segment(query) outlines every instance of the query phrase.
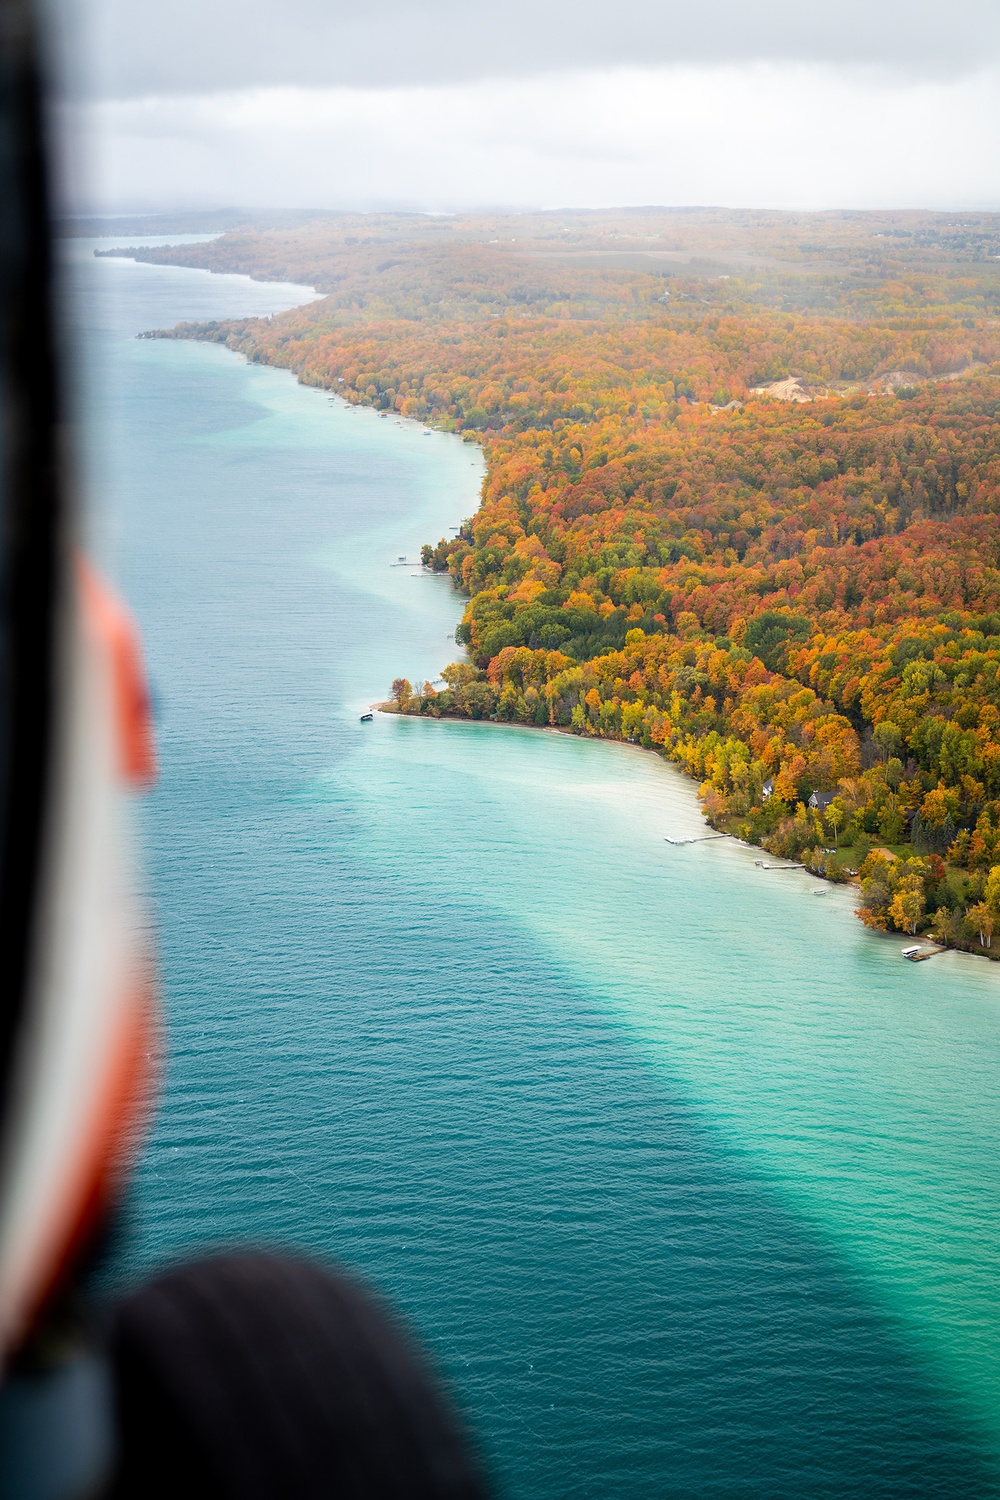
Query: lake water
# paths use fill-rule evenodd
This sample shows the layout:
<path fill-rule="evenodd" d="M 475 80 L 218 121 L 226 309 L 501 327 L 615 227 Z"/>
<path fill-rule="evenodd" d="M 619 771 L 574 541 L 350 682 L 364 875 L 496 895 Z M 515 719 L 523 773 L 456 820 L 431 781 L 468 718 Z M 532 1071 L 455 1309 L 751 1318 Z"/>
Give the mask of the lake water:
<path fill-rule="evenodd" d="M 752 852 L 724 839 L 676 847 L 665 838 L 704 832 L 690 783 L 651 754 L 544 732 L 382 717 L 364 726 L 358 715 L 398 675 L 434 678 L 450 658 L 460 602 L 447 583 L 398 565 L 474 510 L 482 466 L 475 447 L 346 406 L 213 346 L 134 340 L 135 332 L 186 318 L 267 313 L 304 300 L 304 290 L 94 258 L 83 243 L 68 249 L 81 324 L 93 543 L 139 615 L 157 698 L 162 775 L 144 815 L 168 1026 L 164 1098 L 136 1183 L 122 1275 L 198 1245 L 248 1240 L 297 1244 L 347 1263 L 390 1297 L 416 1326 L 467 1414 L 501 1494 L 515 1500 L 568 1498 L 1000 1496 L 1000 969 L 952 954 L 915 967 L 851 916 L 851 896 L 803 875 L 757 870 Z"/>

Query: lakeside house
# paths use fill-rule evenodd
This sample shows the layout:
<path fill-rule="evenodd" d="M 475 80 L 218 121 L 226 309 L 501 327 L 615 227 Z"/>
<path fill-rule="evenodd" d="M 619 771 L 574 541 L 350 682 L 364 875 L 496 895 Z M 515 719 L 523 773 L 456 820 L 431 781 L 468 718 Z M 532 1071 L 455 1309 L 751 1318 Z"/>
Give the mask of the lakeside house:
<path fill-rule="evenodd" d="M 808 807 L 813 810 L 822 813 L 835 800 L 836 793 L 830 792 L 822 792 L 814 790 L 808 800 Z"/>
<path fill-rule="evenodd" d="M 807 805 L 810 809 L 822 813 L 835 799 L 837 792 L 823 792 L 814 790 L 809 797 Z M 766 802 L 773 796 L 775 791 L 774 780 L 769 778 L 761 787 L 761 801 Z"/>

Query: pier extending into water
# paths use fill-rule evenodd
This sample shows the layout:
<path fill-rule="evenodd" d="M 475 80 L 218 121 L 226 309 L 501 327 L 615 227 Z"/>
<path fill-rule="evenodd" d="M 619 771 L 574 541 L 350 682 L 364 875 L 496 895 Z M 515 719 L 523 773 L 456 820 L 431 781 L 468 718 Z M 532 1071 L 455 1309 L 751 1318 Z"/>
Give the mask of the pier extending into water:
<path fill-rule="evenodd" d="M 711 833 L 708 834 L 677 839 L 665 836 L 665 841 L 672 845 L 677 846 L 687 845 L 711 840 L 724 838 L 728 835 L 721 833 Z"/>

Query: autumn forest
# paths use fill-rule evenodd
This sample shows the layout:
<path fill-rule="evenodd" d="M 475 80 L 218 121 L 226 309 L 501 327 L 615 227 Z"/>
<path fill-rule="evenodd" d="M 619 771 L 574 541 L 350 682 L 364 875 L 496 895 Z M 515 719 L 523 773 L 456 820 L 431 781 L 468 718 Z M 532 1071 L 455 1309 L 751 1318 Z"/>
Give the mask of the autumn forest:
<path fill-rule="evenodd" d="M 343 215 L 233 231 L 210 243 L 134 252 L 145 258 L 315 284 L 324 300 L 269 319 L 181 327 L 170 335 L 213 339 L 354 401 L 452 431 L 482 446 L 487 468 L 480 507 L 455 536 L 426 539 L 425 566 L 451 575 L 467 602 L 457 637 L 467 653 L 434 684 L 394 683 L 394 706 L 405 713 L 493 718 L 640 744 L 677 762 L 696 779 L 709 823 L 834 880 L 858 882 L 857 914 L 870 926 L 1000 955 L 1000 214 L 634 212 L 450 217 Z"/>

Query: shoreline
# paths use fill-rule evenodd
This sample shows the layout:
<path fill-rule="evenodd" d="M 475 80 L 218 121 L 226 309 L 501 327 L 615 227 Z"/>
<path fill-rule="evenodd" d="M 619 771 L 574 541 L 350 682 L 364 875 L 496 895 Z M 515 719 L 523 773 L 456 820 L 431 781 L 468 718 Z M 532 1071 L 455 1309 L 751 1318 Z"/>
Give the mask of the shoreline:
<path fill-rule="evenodd" d="M 169 335 L 224 343 L 248 360 L 285 368 L 332 400 L 484 443 L 488 471 L 472 533 L 424 548 L 471 591 L 460 637 L 471 640 L 479 595 L 490 621 L 529 619 L 487 634 L 481 659 L 531 638 L 572 644 L 536 665 L 546 684 L 574 660 L 587 677 L 589 716 L 563 683 L 577 733 L 643 741 L 704 783 L 707 822 L 749 843 L 789 851 L 809 872 L 834 883 L 854 881 L 874 842 L 889 851 L 868 862 L 861 916 L 876 929 L 931 925 L 955 949 L 993 957 L 985 928 L 1000 917 L 995 873 L 985 923 L 974 923 L 1000 824 L 995 745 L 1000 709 L 972 657 L 1000 661 L 1000 611 L 986 572 L 973 587 L 939 596 L 936 545 L 946 574 L 977 566 L 988 553 L 992 448 L 975 435 L 993 416 L 992 358 L 1000 378 L 1000 343 L 979 346 L 992 324 L 968 308 L 967 277 L 943 287 L 928 323 L 925 289 L 898 288 L 803 301 L 795 324 L 785 322 L 772 293 L 719 287 L 718 307 L 748 336 L 770 317 L 773 338 L 790 338 L 776 381 L 760 371 L 751 343 L 720 332 L 715 298 L 681 289 L 654 298 L 644 282 L 613 293 L 593 274 L 607 229 L 581 222 L 573 244 L 594 243 L 578 285 L 531 296 L 509 267 L 551 251 L 550 235 L 526 218 L 516 257 L 490 261 L 495 313 L 468 291 L 466 255 L 482 263 L 481 223 L 473 218 L 447 240 L 459 257 L 428 269 L 427 240 L 410 220 L 392 221 L 393 260 L 376 264 L 368 237 L 344 236 L 344 220 L 317 230 L 308 218 L 273 235 L 261 229 L 170 247 L 134 243 L 157 236 L 122 233 L 102 253 L 122 257 L 328 291 L 328 300 L 279 316 L 177 326 Z M 959 707 L 983 735 L 967 753 L 976 795 L 960 780 L 956 755 L 918 737 L 906 713 L 911 670 L 933 687 L 935 736 Z M 905 427 L 907 451 L 936 443 L 942 422 L 956 439 L 944 468 L 931 466 L 911 498 L 896 506 L 899 433 Z M 446 695 L 446 713 L 535 717 L 536 695 L 511 682 L 512 703 L 483 688 Z M 637 496 L 645 540 L 626 579 L 598 517 L 611 508 L 616 545 L 636 541 L 618 504 Z M 738 517 L 727 510 L 747 437 L 766 460 L 749 488 L 761 502 Z M 750 747 L 754 777 L 737 782 L 706 740 L 716 732 Z M 785 813 L 813 791 L 844 786 L 849 773 L 856 790 L 826 818 L 829 790 L 797 829 Z M 977 329 L 975 350 L 963 333 L 928 359 L 918 351 L 947 306 L 951 328 Z M 684 369 L 646 357 L 649 328 L 671 340 L 684 330 Z M 856 224 L 843 242 L 844 263 L 870 274 L 871 234 Z M 621 692 L 600 662 L 629 645 L 630 692 Z M 857 563 L 870 553 L 904 581 L 883 610 L 880 566 Z M 768 776 L 793 766 L 785 800 L 768 805 Z M 852 530 L 836 508 L 854 514 L 859 478 L 872 516 Z M 775 718 L 760 706 L 762 683 L 792 705 Z M 626 382 L 611 376 L 623 337 L 634 355 Z M 885 718 L 885 745 L 862 765 L 862 738 L 873 736 Z M 817 486 L 824 486 L 822 510 L 840 518 L 820 533 L 814 525 Z M 938 275 L 955 281 L 953 260 L 934 253 Z M 567 530 L 575 528 L 574 568 L 565 572 Z M 947 381 L 963 371 L 974 378 L 949 398 Z M 909 780 L 902 823 L 897 789 L 905 768 Z M 798 731 L 822 717 L 821 742 Z M 719 231 L 715 219 L 698 230 L 709 246 Z M 802 371 L 825 359 L 820 386 Z M 745 407 L 735 428 L 714 416 Z M 933 850 L 951 857 L 946 867 L 919 856 Z M 557 506 L 532 498 L 567 488 Z M 516 518 L 506 508 L 515 490 L 524 508 Z M 796 219 L 796 245 L 813 251 Z M 623 322 L 623 300 L 641 309 Z M 912 315 L 899 323 L 900 296 Z"/>
<path fill-rule="evenodd" d="M 488 718 L 476 720 L 453 714 L 404 714 L 384 700 L 369 704 L 369 710 L 392 717 L 432 720 L 467 724 L 478 723 L 490 728 L 562 735 L 584 742 L 591 741 L 654 756 L 665 765 L 673 767 L 683 779 L 694 787 L 694 781 L 680 765 L 659 751 L 628 740 L 616 740 L 576 733 L 570 726 L 530 724 Z M 924 944 L 933 945 L 936 953 L 950 953 L 971 959 L 983 959 L 989 962 L 1000 963 L 1000 950 L 994 955 L 940 943 L 926 934 L 911 935 L 896 931 L 879 933 L 869 928 L 873 935 L 892 941 L 902 940 L 905 945 Z M 782 856 L 787 862 L 783 868 L 792 868 L 828 886 L 853 889 L 860 894 L 861 884 L 857 877 L 842 881 L 831 880 L 825 875 L 810 869 L 797 860 Z M 704 827 L 714 836 L 726 839 L 747 850 L 760 849 L 764 846 L 752 844 L 725 830 L 716 827 L 709 821 L 698 803 L 695 792 L 695 802 Z"/>
<path fill-rule="evenodd" d="M 262 363 L 287 370 L 300 385 L 316 389 L 332 403 L 353 409 L 370 411 L 374 417 L 393 420 L 399 427 L 411 422 L 427 436 L 441 434 L 481 448 L 481 435 L 471 430 L 456 432 L 435 422 L 433 418 L 379 407 L 363 398 L 354 400 L 334 383 L 314 386 L 292 367 L 265 358 Z M 424 715 L 403 713 L 402 717 L 434 717 L 518 729 L 547 730 L 581 739 L 601 738 L 606 743 L 626 746 L 643 751 L 650 750 L 661 760 L 674 765 L 687 781 L 695 782 L 682 765 L 655 747 L 642 745 L 630 740 L 612 739 L 579 733 L 568 725 L 534 724 L 493 719 L 467 720 L 465 715 L 449 714 Z M 959 953 L 969 957 L 985 958 L 994 962 L 1000 961 L 1000 947 L 996 953 L 940 942 L 925 936 L 886 931 L 883 935 L 890 939 L 907 939 L 911 942 L 933 942 L 938 951 Z M 860 893 L 861 881 L 855 876 L 835 880 L 789 856 L 781 856 L 789 862 L 784 868 L 794 867 L 826 884 L 852 887 Z M 216 342 L 200 338 L 191 325 L 180 325 L 173 330 L 150 330 L 135 336 L 142 338 L 179 338 L 197 342 Z M 711 823 L 699 806 L 702 823 L 712 834 L 730 839 L 748 849 L 763 848 Z M 369 704 L 369 709 L 381 713 L 398 714 L 399 710 L 382 701 Z M 109 259 L 119 255 L 142 263 L 165 264 L 128 255 L 129 246 L 123 252 L 103 251 Z M 206 267 L 210 274 L 229 274 L 255 281 L 259 279 L 246 271 L 225 272 Z M 305 285 L 301 283 L 278 283 L 262 277 L 259 283 L 278 285 Z M 230 352 L 247 362 L 248 356 L 242 350 L 230 348 Z M 316 288 L 307 287 L 318 301 L 325 295 Z"/>

